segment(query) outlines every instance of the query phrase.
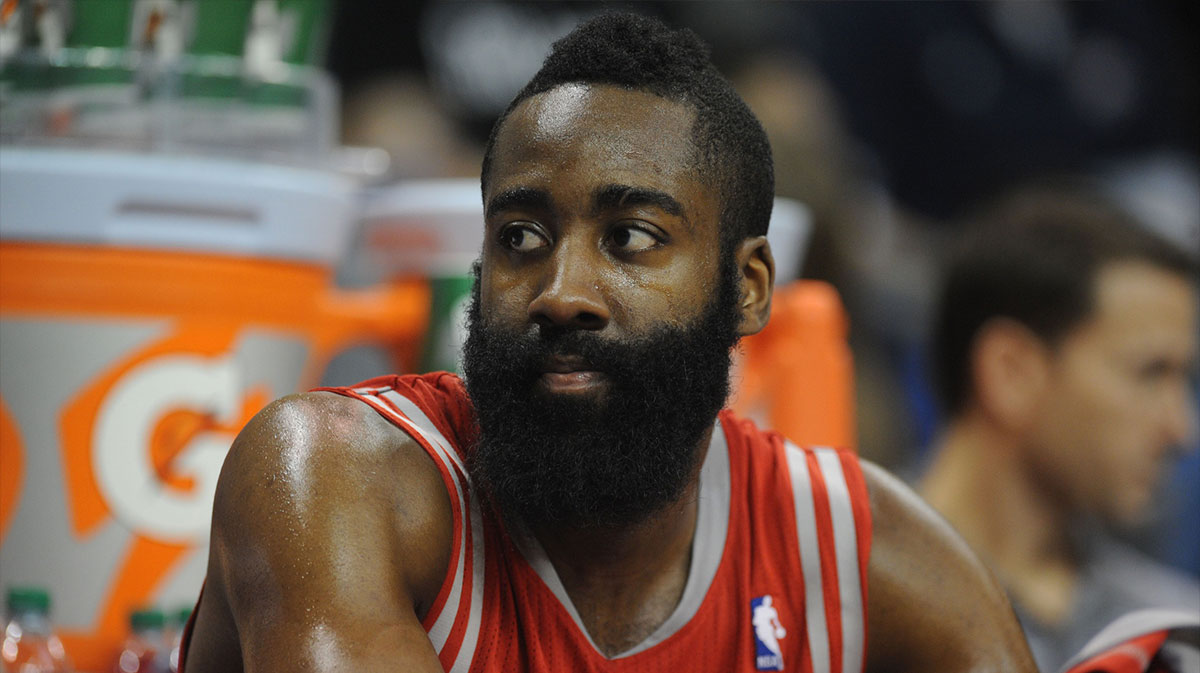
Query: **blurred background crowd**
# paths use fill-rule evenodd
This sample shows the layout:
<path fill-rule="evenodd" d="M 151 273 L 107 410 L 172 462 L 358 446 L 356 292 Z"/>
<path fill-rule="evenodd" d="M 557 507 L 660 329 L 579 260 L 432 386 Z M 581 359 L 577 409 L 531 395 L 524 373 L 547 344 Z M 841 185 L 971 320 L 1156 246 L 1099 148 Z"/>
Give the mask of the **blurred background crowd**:
<path fill-rule="evenodd" d="M 46 235 L 43 213 L 89 193 L 77 154 L 60 173 L 36 151 L 136 152 L 176 162 L 164 167 L 107 168 L 152 182 L 179 170 L 208 191 L 165 214 L 155 199 L 126 197 L 117 205 L 123 216 L 203 218 L 204 232 L 186 232 L 165 247 L 313 261 L 332 267 L 344 313 L 366 301 L 394 301 L 400 314 L 420 325 L 420 352 L 406 351 L 406 367 L 452 366 L 455 300 L 464 295 L 482 148 L 495 118 L 539 66 L 550 44 L 582 19 L 607 8 L 631 9 L 694 30 L 712 46 L 714 61 L 761 120 L 773 144 L 777 195 L 800 205 L 806 236 L 796 246 L 800 277 L 830 282 L 845 305 L 854 373 L 853 434 L 861 454 L 916 482 L 925 470 L 946 420 L 933 390 L 930 349 L 942 268 L 970 216 L 996 197 L 1037 180 L 1080 182 L 1183 251 L 1200 251 L 1200 61 L 1195 50 L 1196 8 L 1190 3 L 1095 1 L 737 3 L 733 2 L 545 3 L 98 0 L 2 1 L 0 17 L 0 162 L 7 156 L 0 234 L 11 255 L 26 254 L 30 240 L 112 247 L 126 233 L 143 252 L 164 239 L 148 228 L 98 235 L 88 229 L 86 204 L 71 215 L 79 225 Z M 131 468 L 118 461 L 89 478 L 73 471 L 66 437 L 58 450 L 58 417 L 45 416 L 46 440 L 31 440 L 18 398 L 49 370 L 32 371 L 30 361 L 84 344 L 51 332 L 45 315 L 21 302 L 50 302 L 101 332 L 99 310 L 20 295 L 39 262 L 12 256 L 0 295 L 0 381 L 6 429 L 0 516 L 0 585 L 50 584 L 60 621 L 82 642 L 102 632 L 108 648 L 131 605 L 102 608 L 104 591 L 174 608 L 199 587 L 164 570 L 136 591 L 109 582 L 140 558 L 183 559 L 187 537 L 155 536 L 128 522 L 139 518 L 105 499 L 107 474 Z M 1194 368 L 1187 412 L 1193 419 L 1142 521 L 1111 534 L 1186 576 L 1200 576 L 1200 459 L 1196 448 Z M 308 336 L 330 365 L 300 355 L 296 371 L 255 390 L 251 374 L 218 415 L 230 427 L 268 398 L 319 383 L 345 385 L 395 367 L 380 348 L 342 348 L 340 335 Z M 107 588 L 78 590 L 47 567 L 77 563 L 53 556 L 80 552 L 102 517 L 59 492 L 95 479 L 94 498 L 136 540 L 78 582 Z M 148 347 L 236 352 L 234 364 L 285 358 L 288 343 L 162 331 L 162 323 L 104 356 L 116 362 Z M 278 230 L 269 244 L 244 240 L 240 220 L 261 221 L 264 231 L 295 213 L 249 215 L 235 207 L 198 212 L 240 189 L 272 194 L 284 205 L 352 222 L 336 235 L 320 222 Z M 72 108 L 56 92 L 104 81 L 141 88 L 133 98 L 85 95 Z M 455 249 L 429 248 L 428 231 L 394 225 L 432 211 Z M 223 162 L 248 162 L 304 173 L 232 178 Z M 418 271 L 439 283 L 379 288 L 399 271 Z M 199 266 L 196 274 L 237 291 L 261 284 L 253 274 L 221 281 Z M 359 195 L 350 206 L 329 208 L 315 196 L 350 189 Z M 349 329 L 412 340 L 362 317 Z M 34 476 L 35 452 L 54 455 L 53 477 Z M 341 179 L 300 188 L 279 182 L 310 179 L 315 170 Z M 68 543 L 40 545 L 37 531 L 57 526 Z M 211 324 L 220 307 L 174 311 Z M 200 432 L 179 418 L 152 431 Z M 166 87 L 174 62 L 193 70 Z M 65 416 L 84 402 L 59 394 Z M 31 504 L 29 483 L 52 492 Z M 76 593 L 89 596 L 86 609 L 70 607 Z M 169 107 L 192 98 L 221 104 Z M 136 315 L 140 308 L 116 307 L 112 315 Z M 203 577 L 203 560 L 183 564 Z M 271 312 L 260 304 L 228 311 Z M 141 261 L 116 260 L 117 268 L 131 269 Z M 41 522 L 57 516 L 71 525 Z"/>

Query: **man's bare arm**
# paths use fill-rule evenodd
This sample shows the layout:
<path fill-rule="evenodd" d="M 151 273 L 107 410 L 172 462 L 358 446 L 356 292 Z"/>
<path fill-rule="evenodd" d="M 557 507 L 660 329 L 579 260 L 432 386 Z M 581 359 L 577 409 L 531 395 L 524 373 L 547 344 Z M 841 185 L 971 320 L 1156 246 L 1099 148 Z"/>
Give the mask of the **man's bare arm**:
<path fill-rule="evenodd" d="M 911 673 L 935 671 L 942 673 L 1036 673 L 1036 668 L 1008 600 L 998 583 L 951 527 L 903 483 L 880 468 L 864 461 L 863 468 L 871 499 L 873 535 L 868 584 L 868 670 L 872 673 Z"/>
<path fill-rule="evenodd" d="M 452 527 L 450 504 L 440 474 L 418 444 L 361 403 L 329 393 L 313 393 L 280 399 L 260 413 L 240 434 L 226 460 L 217 489 L 208 576 L 185 671 L 192 673 L 243 671 L 261 672 L 408 671 L 433 673 L 442 669 L 420 622 L 439 589 L 450 556 Z"/>

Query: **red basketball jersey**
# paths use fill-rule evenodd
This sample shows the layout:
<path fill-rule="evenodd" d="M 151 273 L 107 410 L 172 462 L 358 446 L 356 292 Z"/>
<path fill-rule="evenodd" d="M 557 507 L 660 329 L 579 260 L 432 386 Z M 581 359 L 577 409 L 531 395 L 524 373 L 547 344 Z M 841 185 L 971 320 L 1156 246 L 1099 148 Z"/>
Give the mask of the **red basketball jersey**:
<path fill-rule="evenodd" d="M 452 504 L 454 526 L 451 559 L 441 590 L 423 623 L 446 671 L 453 673 L 515 673 L 533 671 L 675 673 L 679 671 L 725 673 L 785 670 L 803 673 L 862 673 L 865 655 L 866 580 L 872 527 L 866 488 L 856 457 L 851 452 L 827 447 L 799 448 L 775 433 L 763 431 L 728 411 L 721 412 L 701 473 L 698 520 L 689 575 L 681 601 L 667 621 L 639 645 L 611 659 L 601 654 L 591 641 L 552 566 L 534 539 L 510 537 L 499 522 L 483 512 L 463 462 L 474 426 L 470 404 L 459 378 L 440 372 L 422 376 L 390 376 L 334 391 L 363 401 L 416 440 L 439 467 Z"/>

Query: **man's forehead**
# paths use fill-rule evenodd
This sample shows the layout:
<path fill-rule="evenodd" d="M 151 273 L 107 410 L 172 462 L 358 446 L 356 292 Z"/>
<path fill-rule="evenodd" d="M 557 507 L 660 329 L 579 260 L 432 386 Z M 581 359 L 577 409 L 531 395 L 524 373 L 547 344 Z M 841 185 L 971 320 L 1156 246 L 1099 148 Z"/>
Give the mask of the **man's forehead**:
<path fill-rule="evenodd" d="M 522 102 L 518 109 L 528 114 L 533 121 L 534 132 L 540 135 L 554 135 L 566 132 L 571 124 L 575 124 L 592 112 L 591 108 L 595 105 L 594 101 L 597 96 L 592 86 L 581 83 L 569 83 L 535 95 Z"/>
<path fill-rule="evenodd" d="M 1174 270 L 1165 268 L 1143 260 L 1131 259 L 1110 262 L 1100 267 L 1092 282 L 1093 301 L 1096 313 L 1118 313 L 1124 310 L 1159 310 L 1162 304 L 1172 303 L 1193 306 L 1196 302 L 1177 300 L 1195 299 L 1197 294 L 1194 280 Z"/>
<path fill-rule="evenodd" d="M 691 107 L 642 91 L 626 89 L 610 85 L 566 84 L 535 95 L 520 103 L 505 121 L 498 134 L 485 197 L 490 202 L 494 196 L 514 188 L 528 187 L 545 180 L 549 172 L 566 167 L 574 177 L 585 176 L 594 180 L 591 190 L 599 185 L 624 184 L 672 192 L 707 183 L 697 160 L 692 130 L 695 114 Z M 542 185 L 550 190 L 560 185 Z"/>
<path fill-rule="evenodd" d="M 1176 349 L 1194 351 L 1196 346 L 1197 310 L 1197 293 L 1194 284 L 1185 276 L 1143 261 L 1130 260 L 1109 263 L 1101 267 L 1093 280 L 1091 312 L 1076 330 L 1102 338 L 1134 340 L 1141 342 L 1178 342 Z"/>
<path fill-rule="evenodd" d="M 562 141 L 589 137 L 644 144 L 644 149 L 655 149 L 661 152 L 693 152 L 692 130 L 696 114 L 692 107 L 645 91 L 604 84 L 570 83 L 561 85 L 529 97 L 516 107 L 502 126 L 497 137 L 498 145 L 536 141 Z"/>

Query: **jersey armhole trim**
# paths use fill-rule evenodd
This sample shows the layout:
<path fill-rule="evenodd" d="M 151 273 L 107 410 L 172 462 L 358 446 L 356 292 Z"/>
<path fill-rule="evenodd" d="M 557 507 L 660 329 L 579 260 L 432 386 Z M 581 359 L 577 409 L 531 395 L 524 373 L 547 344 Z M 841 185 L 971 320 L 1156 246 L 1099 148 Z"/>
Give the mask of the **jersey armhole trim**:
<path fill-rule="evenodd" d="M 366 404 L 418 443 L 439 471 L 451 505 L 453 526 L 450 559 L 438 591 L 425 616 L 421 621 L 421 625 L 430 635 L 436 649 L 440 650 L 448 638 L 453 619 L 448 622 L 442 617 L 452 615 L 458 611 L 452 604 L 452 596 L 461 590 L 466 542 L 465 519 L 466 505 L 462 479 L 454 465 L 442 457 L 413 422 L 387 402 L 383 396 L 385 392 L 399 393 L 388 387 L 358 389 L 340 388 L 321 388 L 317 390 L 343 395 Z M 445 633 L 435 637 L 435 628 L 443 624 Z"/>
<path fill-rule="evenodd" d="M 805 606 L 809 648 L 809 664 L 813 671 L 839 673 L 861 673 L 865 664 L 866 632 L 866 570 L 869 557 L 870 519 L 865 487 L 856 459 L 852 453 L 827 447 L 799 447 L 789 441 L 785 445 L 786 462 L 791 483 L 805 590 Z"/>

